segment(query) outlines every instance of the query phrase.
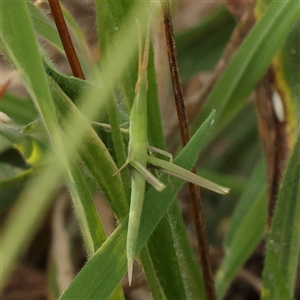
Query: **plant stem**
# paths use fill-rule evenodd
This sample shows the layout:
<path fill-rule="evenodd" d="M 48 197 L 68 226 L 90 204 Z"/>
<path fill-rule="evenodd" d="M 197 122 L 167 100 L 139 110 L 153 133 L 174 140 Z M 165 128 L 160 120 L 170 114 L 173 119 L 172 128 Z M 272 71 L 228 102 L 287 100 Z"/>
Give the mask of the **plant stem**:
<path fill-rule="evenodd" d="M 83 72 L 79 61 L 74 47 L 68 31 L 66 23 L 64 19 L 60 5 L 58 0 L 48 0 L 49 4 L 55 23 L 62 42 L 66 55 L 74 76 L 81 79 L 85 79 L 84 73 Z"/>
<path fill-rule="evenodd" d="M 180 130 L 182 145 L 185 146 L 188 142 L 190 138 L 187 119 L 185 109 L 182 87 L 181 87 L 179 71 L 176 56 L 177 56 L 175 43 L 171 16 L 169 3 L 167 1 L 163 6 L 163 15 L 166 39 L 168 55 L 173 88 L 177 112 L 179 126 Z M 193 205 L 194 220 L 197 234 L 199 256 L 201 261 L 202 270 L 204 281 L 205 292 L 207 300 L 216 300 L 216 295 L 210 265 L 208 243 L 201 201 L 200 191 L 199 187 L 189 182 L 189 187 Z M 195 166 L 192 170 L 192 172 L 196 173 Z"/>

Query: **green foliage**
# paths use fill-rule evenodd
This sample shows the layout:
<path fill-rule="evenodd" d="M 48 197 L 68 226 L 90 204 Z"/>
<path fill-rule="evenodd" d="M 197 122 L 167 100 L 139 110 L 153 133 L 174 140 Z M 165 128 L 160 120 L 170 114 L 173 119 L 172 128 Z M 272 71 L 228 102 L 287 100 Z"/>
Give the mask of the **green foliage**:
<path fill-rule="evenodd" d="M 274 216 L 270 233 L 268 235 L 268 240 L 266 252 L 265 266 L 263 276 L 263 281 L 264 287 L 262 293 L 262 299 L 274 299 L 278 298 L 291 299 L 294 291 L 300 250 L 300 172 L 300 135 L 299 135 L 290 158 L 281 184 Z"/>
<path fill-rule="evenodd" d="M 14 203 L 2 229 L 1 240 L 1 285 L 5 284 L 16 261 L 28 247 L 51 204 L 53 197 L 63 182 L 68 186 L 88 257 L 87 262 L 60 299 L 124 299 L 119 283 L 126 272 L 126 240 L 130 193 L 130 172 L 126 170 L 114 175 L 126 159 L 128 139 L 119 130 L 124 114 L 129 115 L 135 93 L 134 88 L 137 76 L 137 29 L 135 18 L 139 19 L 141 34 L 145 35 L 148 18 L 144 1 L 96 1 L 97 29 L 99 43 L 100 61 L 93 62 L 79 27 L 71 15 L 64 9 L 66 18 L 78 48 L 79 56 L 88 80 L 84 81 L 59 73 L 37 41 L 37 35 L 48 41 L 64 53 L 57 31 L 50 20 L 28 1 L 0 1 L 1 49 L 11 64 L 20 73 L 29 95 L 26 101 L 6 92 L 1 100 L 0 109 L 12 118 L 13 124 L 1 124 L 1 153 L 0 157 L 1 177 L 1 210 Z M 218 201 L 221 220 L 228 216 L 223 211 L 238 200 L 224 238 L 225 256 L 216 274 L 215 281 L 218 299 L 223 297 L 233 279 L 264 235 L 267 205 L 265 164 L 250 143 L 258 143 L 253 108 L 244 102 L 267 69 L 286 36 L 290 39 L 278 53 L 284 59 L 296 35 L 300 12 L 299 3 L 292 1 L 274 2 L 264 8 L 265 12 L 246 38 L 209 96 L 194 128 L 195 133 L 187 146 L 178 152 L 173 163 L 191 170 L 200 152 L 208 162 L 198 173 L 231 188 L 233 192 L 223 200 L 205 192 L 203 198 L 217 201 L 204 202 L 210 211 Z M 158 177 L 168 188 L 159 193 L 152 187 L 147 187 L 137 242 L 137 253 L 153 296 L 157 299 L 204 299 L 203 279 L 187 236 L 183 219 L 175 199 L 183 184 L 181 179 L 169 178 L 165 174 Z M 262 297 L 266 299 L 286 298 L 292 299 L 300 247 L 299 136 L 292 153 L 281 185 L 271 230 L 268 234 Z M 221 8 L 191 30 L 177 34 L 179 64 L 184 80 L 196 73 L 213 69 L 234 27 L 234 21 L 225 9 Z M 164 150 L 165 144 L 158 100 L 153 49 L 151 45 L 148 72 L 148 137 L 151 145 Z M 93 202 L 90 180 L 101 190 L 118 222 L 117 227 L 107 240 Z M 293 77 L 299 73 L 296 54 L 293 63 L 285 64 L 284 75 L 291 83 L 292 96 L 298 93 Z M 97 122 L 108 121 L 112 127 L 105 140 L 90 119 Z M 12 149 L 17 149 L 24 161 L 16 168 L 12 163 Z M 223 149 L 216 159 L 209 151 L 214 147 Z M 227 162 L 233 157 L 244 163 L 235 165 Z M 13 187 L 18 188 L 18 193 L 11 193 Z M 194 37 L 201 36 L 201 45 Z M 208 216 L 208 231 L 212 217 Z M 217 108 L 215 120 L 212 109 Z M 226 144 L 231 143 L 231 148 L 226 148 Z"/>
<path fill-rule="evenodd" d="M 235 25 L 235 20 L 226 9 L 226 8 L 222 6 L 206 19 L 190 29 L 181 32 L 176 35 L 176 42 L 178 54 L 178 60 L 180 72 L 183 79 L 186 80 L 200 71 L 211 71 L 214 67 L 222 54 L 233 30 Z M 199 59 L 199 55 L 204 58 L 206 59 Z"/>
<path fill-rule="evenodd" d="M 254 171 L 252 176 L 244 190 L 232 216 L 229 228 L 226 234 L 224 243 L 225 249 L 225 257 L 216 275 L 216 288 L 219 299 L 223 297 L 226 290 L 238 271 L 242 266 L 245 261 L 253 251 L 263 236 L 266 222 L 267 208 L 267 204 L 265 174 L 265 167 L 264 163 L 260 163 Z"/>
<path fill-rule="evenodd" d="M 280 2 L 274 1 L 269 7 L 263 17 L 259 20 L 241 45 L 226 69 L 210 94 L 204 105 L 202 112 L 202 117 L 199 118 L 198 124 L 202 122 L 206 115 L 212 108 L 216 108 L 219 114 L 216 120 L 217 128 L 221 128 L 240 110 L 246 99 L 264 74 L 269 66 L 272 58 L 283 41 L 283 40 L 299 16 L 299 7 L 298 3 L 291 1 Z M 281 27 L 278 29 L 278 20 L 280 20 Z"/>

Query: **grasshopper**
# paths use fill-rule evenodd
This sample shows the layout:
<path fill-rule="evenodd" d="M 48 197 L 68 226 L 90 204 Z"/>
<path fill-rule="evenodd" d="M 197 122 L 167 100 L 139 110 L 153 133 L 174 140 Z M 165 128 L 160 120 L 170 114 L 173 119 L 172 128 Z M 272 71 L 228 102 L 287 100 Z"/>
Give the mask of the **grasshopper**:
<path fill-rule="evenodd" d="M 171 175 L 196 184 L 200 186 L 214 191 L 221 194 L 227 194 L 229 189 L 218 185 L 174 164 L 148 155 L 148 148 L 149 150 L 147 131 L 147 88 L 148 83 L 147 78 L 147 71 L 149 54 L 150 40 L 150 23 L 148 23 L 144 51 L 142 51 L 142 42 L 139 34 L 139 52 L 138 77 L 135 89 L 136 94 L 130 114 L 130 117 L 128 155 L 127 160 L 124 165 L 120 168 L 118 172 L 129 164 L 132 166 L 132 185 L 130 205 L 128 230 L 127 235 L 127 243 L 126 247 L 128 266 L 128 276 L 129 284 L 131 286 L 133 265 L 136 253 L 136 245 L 143 205 L 146 183 L 147 180 L 157 191 L 162 191 L 166 186 L 156 178 L 147 168 L 147 163 L 151 164 L 165 172 Z M 163 153 L 163 150 L 156 149 L 155 152 Z"/>

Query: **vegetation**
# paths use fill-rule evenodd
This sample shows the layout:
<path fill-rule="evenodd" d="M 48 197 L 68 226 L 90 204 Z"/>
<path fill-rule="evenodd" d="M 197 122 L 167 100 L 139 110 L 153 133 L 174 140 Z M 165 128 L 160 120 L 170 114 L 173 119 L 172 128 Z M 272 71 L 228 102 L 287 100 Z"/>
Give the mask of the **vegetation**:
<path fill-rule="evenodd" d="M 147 159 L 156 168 L 148 168 L 156 178 L 152 183 L 162 183 L 167 187 L 159 192 L 150 184 L 146 186 L 138 234 L 133 246 L 154 299 L 223 299 L 232 282 L 263 238 L 266 246 L 261 284 L 261 299 L 294 299 L 297 273 L 300 251 L 300 87 L 299 83 L 300 55 L 300 7 L 298 1 L 258 1 L 254 6 L 240 4 L 239 12 L 229 0 L 226 6 L 235 17 L 235 21 L 224 6 L 220 6 L 198 25 L 179 33 L 175 37 L 179 70 L 186 85 L 197 72 L 212 72 L 212 81 L 194 106 L 194 113 L 190 116 L 192 137 L 183 134 L 184 147 L 179 147 L 179 135 L 173 132 L 164 139 L 164 112 L 160 112 L 155 66 L 156 49 L 150 42 L 149 61 L 147 68 L 148 80 L 143 79 L 141 91 L 134 88 L 142 69 L 138 68 L 138 36 L 145 40 L 148 22 L 154 28 L 162 17 L 167 18 L 168 6 L 137 1 L 95 1 L 96 24 L 99 58 L 93 57 L 79 26 L 69 12 L 63 6 L 63 11 L 79 57 L 68 55 L 74 77 L 60 73 L 40 42 L 41 38 L 64 55 L 67 51 L 65 38 L 59 35 L 53 23 L 31 1 L 0 1 L 1 52 L 21 77 L 28 92 L 26 100 L 10 93 L 8 80 L 2 85 L 0 109 L 12 119 L 1 123 L 1 214 L 7 213 L 1 233 L 1 290 L 5 286 L 13 269 L 30 245 L 52 206 L 56 207 L 58 195 L 65 194 L 64 185 L 68 189 L 86 252 L 86 263 L 70 284 L 62 285 L 59 278 L 61 266 L 53 251 L 47 266 L 49 295 L 54 299 L 125 299 L 121 281 L 127 271 L 126 245 L 131 191 L 132 170 L 127 167 L 117 172 L 126 163 L 128 143 L 133 143 L 132 130 L 129 137 L 126 123 L 132 124 L 132 118 L 140 118 L 149 125 L 140 127 L 141 133 L 153 147 L 174 152 L 173 164 L 190 171 L 195 164 L 197 174 L 232 190 L 228 196 L 221 196 L 201 189 L 202 198 L 196 220 L 206 219 L 207 238 L 203 224 L 189 235 L 202 235 L 199 258 L 192 249 L 176 196 L 191 173 L 183 178 L 177 178 L 161 173 L 153 158 Z M 112 234 L 107 235 L 96 208 L 95 198 L 99 191 L 103 194 L 117 223 Z M 213 284 L 210 279 L 210 258 L 204 254 L 208 242 L 224 249 L 224 255 L 215 273 Z M 147 118 L 130 114 L 136 94 L 147 97 Z M 70 266 L 75 268 L 75 253 L 70 241 L 64 240 L 68 247 L 65 258 Z M 225 236 L 218 236 L 216 228 L 226 223 Z M 255 100 L 248 101 L 249 96 L 255 89 Z M 175 54 L 171 43 L 167 49 Z M 176 74 L 172 73 L 171 78 L 174 83 Z M 174 87 L 183 90 L 178 82 Z M 184 127 L 182 118 L 178 127 Z M 149 15 L 149 5 L 154 12 Z M 164 159 L 159 151 L 158 159 Z"/>

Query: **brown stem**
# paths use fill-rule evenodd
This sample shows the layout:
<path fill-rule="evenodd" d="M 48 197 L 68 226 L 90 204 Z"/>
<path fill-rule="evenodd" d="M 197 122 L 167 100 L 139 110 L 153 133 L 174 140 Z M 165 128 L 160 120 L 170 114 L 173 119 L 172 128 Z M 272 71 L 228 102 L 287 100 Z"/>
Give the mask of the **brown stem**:
<path fill-rule="evenodd" d="M 272 102 L 272 93 L 277 89 L 275 79 L 276 74 L 274 68 L 269 68 L 265 76 L 261 80 L 257 86 L 255 104 L 258 117 L 258 125 L 260 136 L 265 154 L 267 163 L 268 198 L 268 229 L 270 229 L 275 208 L 279 188 L 289 153 L 288 140 L 285 122 L 280 122 L 275 115 Z"/>
<path fill-rule="evenodd" d="M 85 79 L 85 77 L 76 53 L 65 22 L 60 5 L 58 0 L 48 0 L 51 11 L 58 31 L 68 60 L 74 76 L 81 79 Z"/>
<path fill-rule="evenodd" d="M 163 16 L 169 62 L 170 69 L 175 100 L 180 131 L 182 144 L 184 147 L 190 139 L 183 95 L 180 79 L 176 56 L 177 56 L 170 10 L 169 3 L 165 2 L 163 6 Z M 210 266 L 208 244 L 205 225 L 202 208 L 200 191 L 199 187 L 189 182 L 189 187 L 193 205 L 194 219 L 197 235 L 198 245 L 198 249 L 201 262 L 205 291 L 207 300 L 215 300 L 216 298 L 215 289 Z M 195 166 L 192 170 L 195 174 Z"/>

